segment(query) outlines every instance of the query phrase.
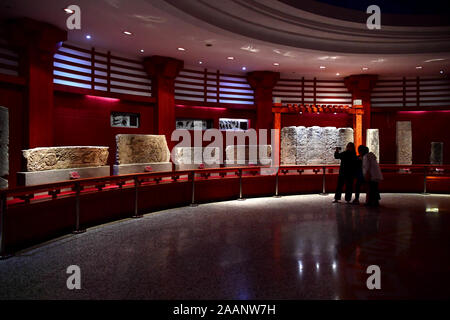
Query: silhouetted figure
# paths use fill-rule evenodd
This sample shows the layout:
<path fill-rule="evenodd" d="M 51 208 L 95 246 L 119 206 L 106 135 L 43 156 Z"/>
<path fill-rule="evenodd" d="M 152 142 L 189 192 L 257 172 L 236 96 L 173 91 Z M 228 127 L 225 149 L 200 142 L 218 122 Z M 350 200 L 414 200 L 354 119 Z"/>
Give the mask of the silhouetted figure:
<path fill-rule="evenodd" d="M 361 187 L 363 186 L 364 182 L 364 177 L 362 165 L 363 157 L 360 152 L 358 147 L 359 155 L 356 160 L 355 165 L 355 177 L 356 181 L 355 186 L 355 198 L 352 202 L 353 204 L 357 204 L 361 203 L 359 202 Z"/>
<path fill-rule="evenodd" d="M 379 200 L 381 199 L 378 187 L 379 183 L 383 178 L 383 176 L 375 155 L 373 152 L 369 152 L 369 149 L 365 146 L 362 145 L 358 147 L 358 152 L 362 155 L 363 159 L 362 164 L 364 179 L 368 184 L 368 190 L 366 198 L 366 205 L 373 206 L 379 206 Z"/>
<path fill-rule="evenodd" d="M 356 155 L 354 143 L 348 143 L 344 152 L 339 152 L 341 148 L 337 147 L 334 155 L 335 159 L 340 159 L 341 161 L 339 172 L 337 187 L 335 195 L 334 204 L 340 200 L 341 200 L 342 190 L 345 184 L 345 200 L 349 203 L 352 197 L 353 184 L 355 176 L 355 169 Z"/>

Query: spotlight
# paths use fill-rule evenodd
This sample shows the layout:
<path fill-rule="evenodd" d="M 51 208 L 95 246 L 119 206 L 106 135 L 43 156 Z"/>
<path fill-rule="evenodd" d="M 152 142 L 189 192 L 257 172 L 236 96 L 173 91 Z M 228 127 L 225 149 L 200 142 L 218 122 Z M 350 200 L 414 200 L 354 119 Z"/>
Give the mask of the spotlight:
<path fill-rule="evenodd" d="M 140 52 L 143 53 L 144 53 L 144 49 L 141 49 Z"/>
<path fill-rule="evenodd" d="M 242 66 L 242 70 L 245 71 L 246 69 L 245 65 L 243 68 Z"/>
<path fill-rule="evenodd" d="M 229 60 L 234 60 L 234 57 L 230 56 L 226 58 Z"/>
<path fill-rule="evenodd" d="M 128 31 L 123 31 L 124 34 L 128 35 L 132 35 L 132 33 Z"/>
<path fill-rule="evenodd" d="M 91 39 L 91 35 L 86 35 L 86 39 Z"/>
<path fill-rule="evenodd" d="M 73 12 L 75 11 L 67 8 L 66 9 L 65 7 L 64 11 L 69 14 L 75 13 Z"/>
<path fill-rule="evenodd" d="M 187 49 L 180 47 L 178 47 L 178 51 L 184 51 Z"/>

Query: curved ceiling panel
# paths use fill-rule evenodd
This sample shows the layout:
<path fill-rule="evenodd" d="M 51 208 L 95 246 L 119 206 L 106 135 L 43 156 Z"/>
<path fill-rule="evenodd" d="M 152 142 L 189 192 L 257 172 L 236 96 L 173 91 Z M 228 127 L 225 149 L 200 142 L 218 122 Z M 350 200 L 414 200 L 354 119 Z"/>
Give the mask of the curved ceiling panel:
<path fill-rule="evenodd" d="M 381 30 L 369 30 L 365 23 L 341 20 L 316 14 L 295 8 L 280 1 L 266 0 L 227 0 L 217 1 L 201 0 L 193 1 L 163 0 L 174 8 L 174 13 L 180 15 L 187 14 L 203 22 L 229 32 L 271 43 L 299 48 L 347 53 L 397 54 L 418 53 L 450 52 L 450 26 L 425 27 L 421 26 L 383 26 L 383 14 Z"/>

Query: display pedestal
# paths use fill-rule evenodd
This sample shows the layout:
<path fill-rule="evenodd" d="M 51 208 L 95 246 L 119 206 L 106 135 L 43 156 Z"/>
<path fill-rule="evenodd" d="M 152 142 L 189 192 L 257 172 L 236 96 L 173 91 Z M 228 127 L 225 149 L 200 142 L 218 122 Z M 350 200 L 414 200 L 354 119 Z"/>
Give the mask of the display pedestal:
<path fill-rule="evenodd" d="M 18 185 L 27 186 L 59 182 L 68 180 L 72 179 L 70 177 L 71 172 L 77 172 L 81 178 L 88 178 L 110 176 L 110 166 L 101 166 L 99 167 L 90 167 L 78 168 L 60 169 L 50 170 L 30 172 L 17 172 Z"/>
<path fill-rule="evenodd" d="M 146 172 L 145 168 L 150 166 L 152 170 L 150 172 L 172 171 L 172 163 L 170 162 L 158 162 L 156 163 L 146 163 L 128 164 L 114 165 L 113 168 L 113 174 L 116 175 L 142 173 Z"/>

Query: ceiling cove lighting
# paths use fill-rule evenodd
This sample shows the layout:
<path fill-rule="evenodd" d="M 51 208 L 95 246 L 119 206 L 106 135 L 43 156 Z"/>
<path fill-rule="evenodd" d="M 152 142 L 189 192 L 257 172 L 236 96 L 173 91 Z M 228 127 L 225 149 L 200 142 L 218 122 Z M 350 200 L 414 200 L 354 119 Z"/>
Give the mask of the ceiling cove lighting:
<path fill-rule="evenodd" d="M 63 10 L 68 14 L 70 14 L 74 13 L 74 10 L 72 10 L 68 8 L 64 8 Z"/>
<path fill-rule="evenodd" d="M 177 104 L 176 107 L 182 108 L 186 108 L 203 109 L 209 110 L 224 111 L 228 109 L 226 108 L 219 107 L 215 107 L 197 106 L 183 105 Z"/>
<path fill-rule="evenodd" d="M 132 35 L 132 33 L 128 31 L 123 31 L 124 34 L 128 35 Z"/>

